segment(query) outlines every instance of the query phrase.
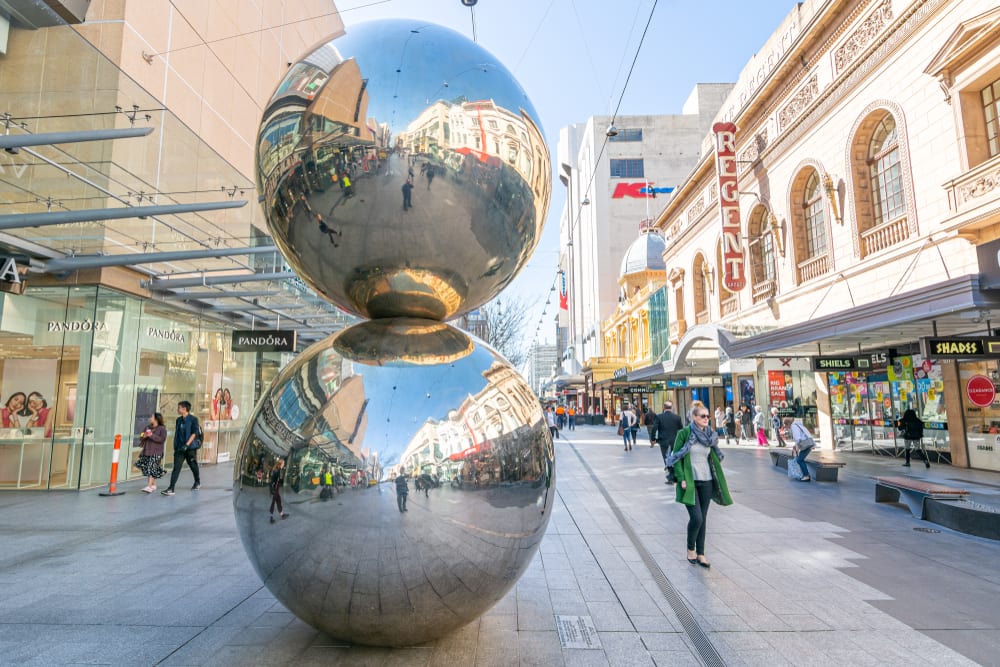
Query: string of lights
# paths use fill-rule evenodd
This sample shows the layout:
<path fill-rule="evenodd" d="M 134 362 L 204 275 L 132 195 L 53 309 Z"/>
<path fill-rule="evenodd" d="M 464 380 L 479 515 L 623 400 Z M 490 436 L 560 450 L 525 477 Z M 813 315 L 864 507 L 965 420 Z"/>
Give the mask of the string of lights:
<path fill-rule="evenodd" d="M 627 91 L 633 72 L 646 37 L 659 0 L 654 0 L 622 89 L 612 117 L 611 123 L 606 132 L 586 186 L 583 191 L 585 196 L 577 207 L 573 221 L 570 227 L 569 244 L 573 243 L 573 232 L 580 220 L 582 214 L 583 206 L 589 204 L 589 194 L 596 178 L 599 165 L 600 165 L 610 137 L 617 135 L 617 130 L 614 125 L 624 97 Z M 538 343 L 538 336 L 543 322 L 547 314 L 547 307 L 552 299 L 549 299 L 546 303 L 532 339 L 529 349 L 534 349 Z M 555 291 L 559 280 L 563 273 L 563 269 L 557 267 L 550 292 Z"/>

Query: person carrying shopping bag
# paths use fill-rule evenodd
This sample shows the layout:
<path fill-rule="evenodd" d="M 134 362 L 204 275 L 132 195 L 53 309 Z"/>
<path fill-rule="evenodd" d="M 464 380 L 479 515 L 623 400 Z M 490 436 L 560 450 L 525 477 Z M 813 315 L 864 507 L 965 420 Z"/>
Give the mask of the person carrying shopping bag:
<path fill-rule="evenodd" d="M 805 461 L 816 444 L 811 435 L 801 421 L 792 417 L 784 417 L 784 424 L 789 437 L 794 442 L 792 451 L 799 466 L 802 474 L 800 481 L 807 482 L 812 481 L 807 467 Z M 787 465 L 792 465 L 790 460 Z"/>

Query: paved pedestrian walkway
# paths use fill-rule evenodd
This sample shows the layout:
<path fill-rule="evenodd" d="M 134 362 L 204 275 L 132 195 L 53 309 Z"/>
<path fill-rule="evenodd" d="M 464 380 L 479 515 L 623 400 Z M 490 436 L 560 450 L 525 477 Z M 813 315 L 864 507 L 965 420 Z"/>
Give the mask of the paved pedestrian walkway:
<path fill-rule="evenodd" d="M 581 426 L 557 440 L 556 505 L 539 554 L 511 593 L 488 613 L 448 637 L 407 649 L 351 647 L 311 629 L 283 608 L 262 585 L 243 553 L 231 509 L 231 464 L 205 468 L 200 492 L 180 491 L 172 498 L 139 493 L 142 482 L 124 484 L 127 495 L 104 499 L 95 492 L 0 493 L 0 664 L 37 665 L 107 664 L 112 665 L 833 665 L 1000 664 L 1000 595 L 999 544 L 921 522 L 900 506 L 874 503 L 873 474 L 901 473 L 974 489 L 979 501 L 1000 503 L 1000 475 L 937 466 L 900 468 L 898 460 L 850 454 L 839 483 L 796 483 L 772 465 L 764 449 L 727 447 L 726 470 L 735 505 L 710 509 L 707 545 L 710 571 L 685 561 L 685 511 L 665 484 L 659 449 L 640 444 L 626 453 L 612 427 Z"/>

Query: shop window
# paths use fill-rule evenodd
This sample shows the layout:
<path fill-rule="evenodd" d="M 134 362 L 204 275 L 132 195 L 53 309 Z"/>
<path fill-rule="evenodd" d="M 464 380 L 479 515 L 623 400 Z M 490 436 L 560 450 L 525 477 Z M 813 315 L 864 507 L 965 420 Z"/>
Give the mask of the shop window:
<path fill-rule="evenodd" d="M 708 285 L 709 275 L 708 268 L 703 256 L 700 254 L 696 256 L 693 267 L 693 287 L 694 307 L 696 323 L 699 324 L 707 323 L 709 318 L 708 307 L 709 309 L 708 295 L 709 289 Z"/>
<path fill-rule="evenodd" d="M 990 158 L 1000 154 L 1000 121 L 998 117 L 1000 110 L 1000 79 L 996 79 L 980 91 L 980 97 L 982 101 L 986 127 L 987 143 Z"/>

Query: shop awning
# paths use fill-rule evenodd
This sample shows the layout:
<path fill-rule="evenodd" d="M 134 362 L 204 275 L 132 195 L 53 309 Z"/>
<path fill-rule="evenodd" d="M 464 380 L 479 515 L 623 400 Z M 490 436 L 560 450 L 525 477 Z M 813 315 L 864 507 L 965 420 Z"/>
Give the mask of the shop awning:
<path fill-rule="evenodd" d="M 731 358 L 749 358 L 770 353 L 808 357 L 820 355 L 855 354 L 861 349 L 886 348 L 915 342 L 921 338 L 935 335 L 945 337 L 986 331 L 988 322 L 1000 326 L 1000 290 L 983 289 L 978 276 L 965 276 L 816 318 L 749 337 L 729 341 L 728 353 Z"/>

